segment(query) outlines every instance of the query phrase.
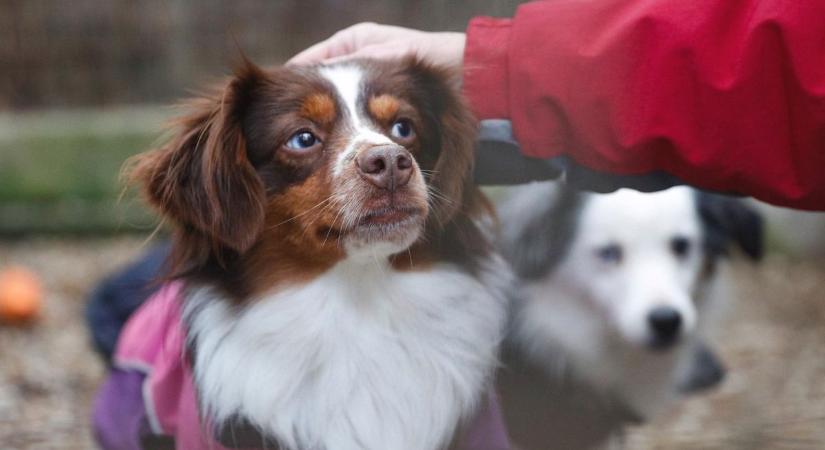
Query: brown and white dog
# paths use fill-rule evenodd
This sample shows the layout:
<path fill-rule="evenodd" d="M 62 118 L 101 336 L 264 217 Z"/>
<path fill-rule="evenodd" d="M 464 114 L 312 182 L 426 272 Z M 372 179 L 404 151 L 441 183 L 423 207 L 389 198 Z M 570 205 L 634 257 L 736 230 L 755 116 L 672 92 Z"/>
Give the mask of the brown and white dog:
<path fill-rule="evenodd" d="M 201 414 L 218 428 L 240 418 L 285 449 L 442 449 L 451 443 L 458 428 L 476 413 L 491 382 L 505 319 L 505 291 L 511 278 L 478 224 L 487 219 L 489 208 L 471 179 L 475 124 L 447 71 L 412 59 L 390 62 L 360 61 L 324 66 L 261 69 L 247 62 L 222 89 L 193 103 L 191 113 L 180 120 L 170 142 L 136 158 L 130 176 L 143 187 L 147 199 L 173 228 L 172 277 L 184 280 L 183 322 Z"/>

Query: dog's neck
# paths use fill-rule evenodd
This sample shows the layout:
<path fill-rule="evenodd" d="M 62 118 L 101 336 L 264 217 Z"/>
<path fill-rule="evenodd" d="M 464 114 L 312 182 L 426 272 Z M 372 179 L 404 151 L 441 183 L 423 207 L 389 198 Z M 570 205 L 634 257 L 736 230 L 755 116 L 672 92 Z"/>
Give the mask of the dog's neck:
<path fill-rule="evenodd" d="M 620 435 L 626 425 L 639 423 L 643 420 L 620 399 L 613 396 L 611 392 L 597 389 L 589 383 L 567 373 L 550 375 L 546 369 L 526 359 L 517 349 L 508 348 L 503 352 L 502 367 L 496 376 L 496 386 L 502 400 L 502 407 L 508 431 L 515 445 L 526 450 L 537 449 L 555 449 L 594 448 Z"/>

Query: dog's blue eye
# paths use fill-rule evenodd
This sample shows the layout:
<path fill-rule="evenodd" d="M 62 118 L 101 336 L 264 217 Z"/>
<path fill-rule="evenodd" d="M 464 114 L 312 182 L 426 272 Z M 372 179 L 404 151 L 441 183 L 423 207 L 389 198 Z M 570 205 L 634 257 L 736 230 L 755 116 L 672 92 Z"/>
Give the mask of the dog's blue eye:
<path fill-rule="evenodd" d="M 411 124 L 409 120 L 402 119 L 393 123 L 391 130 L 391 135 L 397 138 L 404 139 L 408 139 L 414 136 L 414 131 Z"/>
<path fill-rule="evenodd" d="M 304 150 L 312 147 L 321 141 L 314 135 L 314 134 L 308 131 L 301 131 L 291 136 L 289 140 L 285 144 L 286 147 L 295 150 Z"/>
<path fill-rule="evenodd" d="M 622 261 L 623 257 L 623 251 L 621 247 L 617 244 L 608 244 L 597 249 L 596 252 L 597 257 L 602 261 L 611 264 L 618 264 Z"/>

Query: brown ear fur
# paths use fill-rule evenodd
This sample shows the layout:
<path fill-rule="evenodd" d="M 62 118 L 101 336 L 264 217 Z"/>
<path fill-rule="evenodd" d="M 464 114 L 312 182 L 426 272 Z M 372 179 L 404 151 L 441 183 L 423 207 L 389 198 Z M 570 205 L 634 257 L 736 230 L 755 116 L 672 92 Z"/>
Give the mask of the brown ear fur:
<path fill-rule="evenodd" d="M 438 226 L 442 228 L 452 221 L 455 216 L 468 202 L 475 203 L 472 198 L 477 192 L 471 177 L 474 163 L 474 147 L 477 128 L 477 124 L 460 92 L 458 74 L 447 68 L 430 65 L 411 57 L 404 62 L 420 86 L 420 94 L 429 98 L 430 106 L 429 110 L 434 116 L 429 118 L 438 129 L 439 153 L 430 181 L 431 188 L 434 189 L 437 199 L 434 205 L 433 218 Z"/>
<path fill-rule="evenodd" d="M 453 100 L 459 103 L 460 107 L 447 107 L 440 117 L 442 142 L 440 154 L 435 166 L 432 181 L 433 187 L 443 196 L 450 199 L 462 199 L 462 203 L 469 201 L 476 189 L 472 179 L 474 160 L 474 146 L 477 127 L 475 119 L 464 106 L 462 98 L 458 97 Z M 450 221 L 462 205 L 445 203 L 438 205 L 434 212 L 436 221 L 442 226 Z"/>
<path fill-rule="evenodd" d="M 225 86 L 214 95 L 208 95 L 191 103 L 191 113 L 174 122 L 175 135 L 169 142 L 159 148 L 137 156 L 130 163 L 128 174 L 130 181 L 141 185 L 150 204 L 176 225 L 178 231 L 191 245 L 180 245 L 191 250 L 199 247 L 199 255 L 177 255 L 182 259 L 205 260 L 210 251 L 220 259 L 228 250 L 242 254 L 254 244 L 264 224 L 265 190 L 262 182 L 247 157 L 246 143 L 242 131 L 241 121 L 252 91 L 266 80 L 266 74 L 248 61 Z M 191 264 L 197 262 L 180 260 L 176 263 Z"/>
<path fill-rule="evenodd" d="M 487 217 L 492 225 L 495 221 L 492 207 L 474 183 L 472 177 L 474 161 L 477 124 L 460 92 L 458 74 L 448 69 L 429 65 L 414 58 L 403 61 L 418 86 L 416 95 L 428 99 L 429 107 L 421 109 L 433 116 L 425 118 L 436 128 L 438 155 L 429 178 L 429 184 L 433 192 L 432 208 L 427 227 L 427 239 L 425 245 L 434 249 L 440 257 L 462 264 L 470 264 L 471 269 L 478 256 L 487 254 L 491 249 L 488 237 L 480 229 L 477 221 Z"/>

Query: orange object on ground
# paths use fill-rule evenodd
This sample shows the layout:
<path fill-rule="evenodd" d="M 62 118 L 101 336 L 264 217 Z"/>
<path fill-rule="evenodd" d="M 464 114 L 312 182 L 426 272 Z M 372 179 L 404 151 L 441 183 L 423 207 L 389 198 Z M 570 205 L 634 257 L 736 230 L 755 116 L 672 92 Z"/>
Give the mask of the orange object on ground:
<path fill-rule="evenodd" d="M 17 266 L 10 266 L 0 270 L 0 321 L 13 324 L 21 324 L 31 321 L 37 316 L 41 308 L 43 291 L 39 278 L 31 271 L 25 268 Z"/>

